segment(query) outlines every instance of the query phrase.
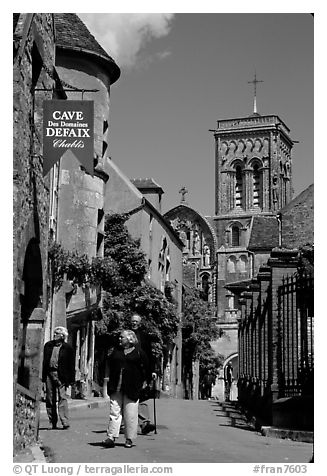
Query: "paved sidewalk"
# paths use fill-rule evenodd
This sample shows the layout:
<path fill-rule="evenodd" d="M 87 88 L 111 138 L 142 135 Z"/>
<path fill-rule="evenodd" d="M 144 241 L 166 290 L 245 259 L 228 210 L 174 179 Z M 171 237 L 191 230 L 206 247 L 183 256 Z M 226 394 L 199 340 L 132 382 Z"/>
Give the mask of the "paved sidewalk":
<path fill-rule="evenodd" d="M 48 462 L 44 453 L 41 447 L 42 445 L 42 441 L 32 446 L 24 449 L 23 449 L 17 454 L 13 458 L 13 463 L 41 463 Z M 70 412 L 74 412 L 77 410 L 92 408 L 107 407 L 109 404 L 109 399 L 97 398 L 95 397 L 90 399 L 80 400 L 69 399 L 69 408 Z M 45 404 L 41 403 L 40 413 L 41 421 L 45 421 L 44 420 L 46 416 L 46 411 Z"/>
<path fill-rule="evenodd" d="M 282 439 L 265 437 L 256 431 L 232 426 L 230 419 L 222 414 L 221 408 L 216 401 L 193 401 L 162 398 L 156 401 L 157 413 L 157 434 L 152 433 L 146 436 L 140 435 L 135 442 L 136 446 L 130 449 L 124 448 L 124 437 L 121 435 L 115 448 L 109 449 L 102 446 L 101 442 L 105 435 L 108 418 L 108 403 L 102 399 L 71 404 L 71 428 L 67 430 L 46 430 L 47 422 L 45 412 L 41 414 L 40 438 L 44 446 L 49 462 L 64 463 L 142 463 L 254 463 L 258 462 L 271 463 L 308 463 L 312 455 L 312 444 Z"/>

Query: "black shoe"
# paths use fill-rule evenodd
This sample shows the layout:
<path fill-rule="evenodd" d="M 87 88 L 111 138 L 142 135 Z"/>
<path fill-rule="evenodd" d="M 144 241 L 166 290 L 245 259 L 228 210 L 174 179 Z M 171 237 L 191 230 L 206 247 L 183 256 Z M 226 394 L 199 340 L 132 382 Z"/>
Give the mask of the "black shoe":
<path fill-rule="evenodd" d="M 149 422 L 145 422 L 141 427 L 141 432 L 144 436 L 145 435 L 155 430 L 155 425 Z"/>
<path fill-rule="evenodd" d="M 125 446 L 126 448 L 130 448 L 134 445 L 133 444 L 131 439 L 126 439 L 124 447 Z"/>
<path fill-rule="evenodd" d="M 68 424 L 64 425 L 63 424 L 63 429 L 66 430 L 70 428 L 70 425 Z"/>
<path fill-rule="evenodd" d="M 109 448 L 113 448 L 115 445 L 115 441 L 112 439 L 108 437 L 108 438 L 102 441 L 102 443 L 105 447 Z"/>

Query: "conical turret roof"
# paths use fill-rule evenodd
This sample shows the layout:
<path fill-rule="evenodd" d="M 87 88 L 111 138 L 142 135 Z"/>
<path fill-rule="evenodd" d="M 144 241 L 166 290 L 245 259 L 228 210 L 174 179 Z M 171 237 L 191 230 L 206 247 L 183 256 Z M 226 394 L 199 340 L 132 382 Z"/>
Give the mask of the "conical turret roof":
<path fill-rule="evenodd" d="M 115 82 L 120 76 L 120 69 L 115 62 L 97 41 L 77 14 L 73 13 L 54 13 L 56 40 L 56 48 L 68 51 L 72 51 L 76 53 L 80 53 L 93 56 L 94 60 L 102 64 L 110 73 L 111 84 Z"/>

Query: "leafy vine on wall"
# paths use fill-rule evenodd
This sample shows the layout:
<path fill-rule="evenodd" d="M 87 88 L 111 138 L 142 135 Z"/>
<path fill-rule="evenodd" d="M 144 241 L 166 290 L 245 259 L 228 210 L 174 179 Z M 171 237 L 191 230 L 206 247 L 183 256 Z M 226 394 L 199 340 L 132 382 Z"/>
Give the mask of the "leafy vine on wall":
<path fill-rule="evenodd" d="M 48 253 L 51 269 L 54 290 L 58 290 L 62 285 L 64 280 L 66 279 L 79 286 L 88 285 L 102 285 L 111 286 L 115 273 L 115 262 L 109 257 L 101 258 L 95 257 L 90 260 L 86 254 L 81 254 L 76 251 L 68 251 L 64 249 L 60 243 L 52 243 L 49 248 Z"/>

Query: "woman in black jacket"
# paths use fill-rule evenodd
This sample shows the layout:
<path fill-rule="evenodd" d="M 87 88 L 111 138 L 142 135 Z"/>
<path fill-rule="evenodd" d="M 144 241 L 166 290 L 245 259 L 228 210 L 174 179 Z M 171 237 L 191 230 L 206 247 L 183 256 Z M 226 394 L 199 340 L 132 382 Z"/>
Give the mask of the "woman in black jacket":
<path fill-rule="evenodd" d="M 106 377 L 109 377 L 108 386 L 108 394 L 110 397 L 110 411 L 109 424 L 107 430 L 107 439 L 102 442 L 107 447 L 114 447 L 115 443 L 115 438 L 119 437 L 119 432 L 122 419 L 122 415 L 124 415 L 125 429 L 125 447 L 129 448 L 133 446 L 132 440 L 136 438 L 137 434 L 138 420 L 138 404 L 140 393 L 146 379 L 148 372 L 148 361 L 146 355 L 141 349 L 137 348 L 137 339 L 135 333 L 129 330 L 125 330 L 121 332 L 119 339 L 119 346 L 112 351 L 108 357 L 106 369 Z"/>

